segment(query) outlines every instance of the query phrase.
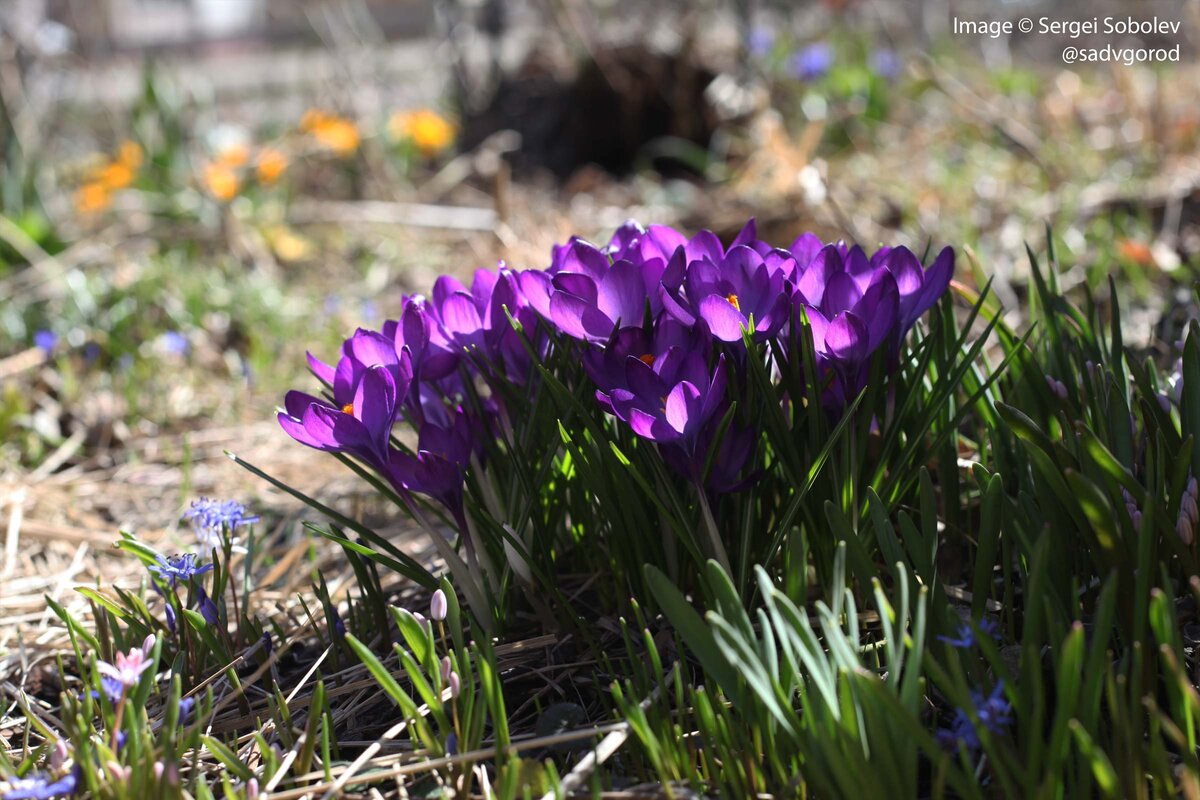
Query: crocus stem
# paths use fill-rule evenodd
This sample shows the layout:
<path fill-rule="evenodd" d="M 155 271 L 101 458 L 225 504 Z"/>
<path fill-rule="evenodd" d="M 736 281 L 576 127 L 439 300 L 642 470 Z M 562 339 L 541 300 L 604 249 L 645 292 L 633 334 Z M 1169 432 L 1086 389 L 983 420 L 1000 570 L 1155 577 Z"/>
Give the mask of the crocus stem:
<path fill-rule="evenodd" d="M 480 587 L 477 575 L 473 574 L 444 536 L 436 530 L 417 504 L 411 497 L 406 497 L 408 507 L 414 518 L 430 537 L 439 554 L 446 563 L 455 579 L 455 584 L 463 593 L 477 621 L 490 634 L 493 628 L 491 613 L 491 607 L 486 601 Z"/>
<path fill-rule="evenodd" d="M 114 713 L 114 721 L 111 733 L 111 749 L 115 755 L 118 748 L 118 739 L 121 728 L 124 710 L 127 698 L 128 687 L 123 687 L 120 701 L 118 703 Z"/>
<path fill-rule="evenodd" d="M 732 574 L 728 556 L 722 541 L 703 486 L 696 482 L 695 487 L 699 499 L 705 530 L 708 536 L 709 555 L 716 560 L 727 574 Z"/>

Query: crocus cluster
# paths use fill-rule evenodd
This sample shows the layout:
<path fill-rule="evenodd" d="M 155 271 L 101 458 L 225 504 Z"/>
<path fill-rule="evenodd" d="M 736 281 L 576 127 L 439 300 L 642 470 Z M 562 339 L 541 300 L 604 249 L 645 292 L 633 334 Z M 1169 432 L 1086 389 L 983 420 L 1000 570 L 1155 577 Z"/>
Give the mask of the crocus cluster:
<path fill-rule="evenodd" d="M 742 396 L 746 377 L 747 344 L 774 341 L 783 355 L 802 327 L 811 332 L 823 404 L 836 414 L 863 389 L 874 354 L 894 364 L 904 335 L 947 289 L 953 269 L 953 251 L 946 247 L 927 267 L 906 247 L 883 248 L 869 256 L 860 247 L 825 243 L 807 233 L 785 248 L 760 241 L 752 219 L 727 248 L 710 230 L 689 237 L 668 226 L 625 223 L 603 247 L 575 238 L 553 249 L 550 265 L 543 269 L 478 270 L 469 287 L 445 275 L 435 283 L 430 297 L 403 297 L 400 316 L 376 331 L 360 329 L 344 343 L 339 359 L 331 365 L 309 355 L 310 368 L 328 388 L 324 398 L 296 391 L 287 394 L 279 422 L 294 439 L 317 449 L 350 455 L 382 475 L 401 493 L 422 492 L 461 517 L 464 470 L 483 452 L 482 438 L 507 421 L 505 397 L 536 384 L 535 359 L 551 365 L 555 348 L 579 354 L 601 408 L 637 436 L 655 443 L 669 466 L 718 494 L 740 486 L 756 440 L 753 430 L 730 416 L 732 398 Z M 416 447 L 400 448 L 391 433 L 401 419 L 417 432 Z"/>

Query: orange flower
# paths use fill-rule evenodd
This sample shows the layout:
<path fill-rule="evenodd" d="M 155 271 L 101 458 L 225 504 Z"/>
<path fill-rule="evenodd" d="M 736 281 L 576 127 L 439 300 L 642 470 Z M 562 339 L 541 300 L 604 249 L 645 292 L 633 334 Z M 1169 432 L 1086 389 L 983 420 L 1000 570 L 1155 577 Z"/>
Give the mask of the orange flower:
<path fill-rule="evenodd" d="M 110 162 L 100 169 L 96 179 L 108 189 L 115 191 L 129 186 L 133 182 L 135 175 L 134 168 L 123 161 L 119 160 Z"/>
<path fill-rule="evenodd" d="M 301 130 L 308 133 L 323 147 L 342 157 L 348 156 L 356 151 L 360 142 L 360 134 L 356 125 L 348 119 L 313 109 L 306 112 L 300 123 Z"/>
<path fill-rule="evenodd" d="M 243 166 L 248 162 L 250 154 L 247 146 L 243 144 L 233 144 L 218 150 L 215 156 L 215 162 L 224 166 L 232 168 L 237 168 Z"/>
<path fill-rule="evenodd" d="M 256 175 L 259 182 L 264 185 L 270 185 L 279 179 L 288 166 L 288 159 L 282 152 L 274 148 L 266 147 L 261 150 L 256 161 Z"/>
<path fill-rule="evenodd" d="M 455 125 L 432 109 L 422 109 L 412 112 L 396 112 L 389 121 L 389 132 L 394 139 L 409 139 L 421 154 L 427 158 L 435 156 L 451 145 L 455 135 Z"/>
<path fill-rule="evenodd" d="M 218 201 L 227 202 L 237 196 L 240 186 L 239 176 L 234 169 L 224 164 L 216 162 L 205 165 L 202 174 L 202 182 L 206 190 Z"/>
<path fill-rule="evenodd" d="M 131 171 L 136 172 L 142 164 L 144 159 L 144 152 L 142 147 L 137 142 L 130 140 L 125 140 L 119 145 L 118 156 L 118 162 L 128 167 Z"/>
<path fill-rule="evenodd" d="M 98 181 L 89 181 L 78 188 L 75 193 L 74 201 L 77 212 L 82 215 L 91 215 L 107 209 L 111 203 L 112 198 L 110 189 L 104 184 Z"/>

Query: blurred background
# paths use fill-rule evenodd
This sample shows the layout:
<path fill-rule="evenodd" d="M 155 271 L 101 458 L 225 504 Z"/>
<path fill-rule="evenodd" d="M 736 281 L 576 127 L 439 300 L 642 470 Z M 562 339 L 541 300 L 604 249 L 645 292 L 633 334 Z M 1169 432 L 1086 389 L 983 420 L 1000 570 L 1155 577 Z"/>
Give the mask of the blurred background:
<path fill-rule="evenodd" d="M 303 351 L 329 359 L 343 336 L 397 315 L 402 294 L 428 291 L 437 275 L 506 264 L 517 269 L 546 265 L 552 244 L 575 234 L 602 240 L 627 217 L 732 235 L 753 216 L 763 237 L 785 247 L 801 231 L 861 242 L 957 248 L 959 281 L 979 288 L 987 282 L 1018 324 L 1026 290 L 1025 243 L 1042 252 L 1051 231 L 1064 287 L 1090 285 L 1103 300 L 1114 276 L 1127 323 L 1126 342 L 1163 357 L 1193 309 L 1188 296 L 1200 253 L 1200 72 L 1196 66 L 1200 2 L 1075 3 L 840 0 L 806 3 L 588 0 L 2 0 L 0 15 L 0 513 L 60 562 L 78 558 L 80 545 L 108 543 L 115 528 L 170 529 L 187 499 L 200 493 L 270 502 L 266 487 L 248 484 L 221 455 L 231 447 L 310 493 L 338 496 L 340 471 L 282 436 L 271 414 L 288 387 L 310 388 Z M 1180 23 L 1177 32 L 1138 35 L 955 35 L 953 20 L 1089 19 L 1107 14 Z M 1181 48 L 1175 63 L 1065 65 L 1062 49 L 1112 46 Z"/>

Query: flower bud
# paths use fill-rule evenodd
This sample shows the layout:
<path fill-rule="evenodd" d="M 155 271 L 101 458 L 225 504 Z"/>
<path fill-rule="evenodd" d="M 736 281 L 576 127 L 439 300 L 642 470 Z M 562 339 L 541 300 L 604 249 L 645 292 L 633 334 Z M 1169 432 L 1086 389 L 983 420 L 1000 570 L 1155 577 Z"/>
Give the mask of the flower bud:
<path fill-rule="evenodd" d="M 1181 514 L 1177 522 L 1176 530 L 1177 534 L 1184 545 L 1190 546 L 1194 539 L 1194 526 L 1185 516 Z"/>
<path fill-rule="evenodd" d="M 448 679 L 448 682 L 452 699 L 458 697 L 461 690 L 461 680 L 457 672 L 451 672 Z"/>
<path fill-rule="evenodd" d="M 219 610 L 213 601 L 202 588 L 198 588 L 199 598 L 199 612 L 209 626 L 217 626 L 220 622 L 220 617 Z"/>
<path fill-rule="evenodd" d="M 451 662 L 449 656 L 443 656 L 441 663 L 441 668 L 440 673 L 443 681 L 449 681 L 450 676 L 453 672 Z"/>
<path fill-rule="evenodd" d="M 448 611 L 448 603 L 447 598 L 443 590 L 439 589 L 433 594 L 430 604 L 430 617 L 436 621 L 441 621 L 446 618 Z"/>
<path fill-rule="evenodd" d="M 50 758 L 50 764 L 52 769 L 56 771 L 62 768 L 69 756 L 69 750 L 66 741 L 60 738 L 56 742 Z"/>
<path fill-rule="evenodd" d="M 251 777 L 246 785 L 246 794 L 247 800 L 256 800 L 259 796 L 259 785 L 257 780 L 255 777 Z"/>

